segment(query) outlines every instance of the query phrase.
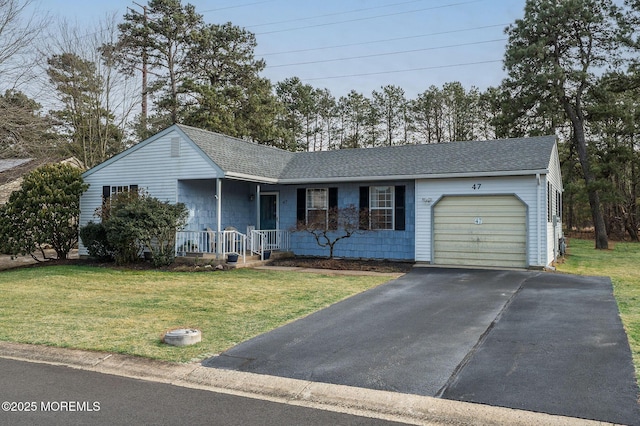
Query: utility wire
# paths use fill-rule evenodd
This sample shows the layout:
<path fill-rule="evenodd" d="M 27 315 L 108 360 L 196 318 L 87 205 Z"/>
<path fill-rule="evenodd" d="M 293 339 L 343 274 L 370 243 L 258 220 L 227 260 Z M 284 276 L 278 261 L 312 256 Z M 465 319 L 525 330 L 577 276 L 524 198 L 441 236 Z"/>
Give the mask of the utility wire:
<path fill-rule="evenodd" d="M 360 12 L 371 10 L 387 8 L 401 5 L 420 2 L 425 0 L 412 0 L 396 3 L 388 4 L 380 6 L 364 8 L 356 9 L 349 10 L 341 12 L 334 12 L 325 14 L 306 17 L 289 19 L 285 20 L 271 22 L 267 23 L 257 24 L 245 26 L 245 28 L 253 28 L 274 25 L 292 22 L 297 22 L 314 19 L 334 16 Z"/>
<path fill-rule="evenodd" d="M 266 1 L 261 1 L 249 3 L 241 4 L 230 6 L 221 7 L 217 8 L 200 11 L 196 12 L 199 13 L 213 12 L 216 11 L 225 10 L 250 6 L 266 3 L 270 3 L 274 1 L 275 0 L 264 0 Z"/>
<path fill-rule="evenodd" d="M 474 31 L 477 30 L 499 27 L 504 27 L 510 24 L 506 23 L 504 24 L 497 24 L 477 27 L 464 29 L 451 30 L 431 33 L 409 36 L 361 42 L 337 45 L 333 45 L 311 48 L 300 49 L 294 50 L 256 54 L 256 56 L 272 56 L 285 54 L 306 52 L 338 48 L 349 47 L 381 43 L 385 42 L 405 40 L 440 35 Z"/>
<path fill-rule="evenodd" d="M 302 81 L 311 81 L 335 79 L 346 78 L 359 77 L 389 74 L 400 73 L 429 70 L 450 68 L 485 64 L 502 62 L 502 60 L 486 60 L 488 61 L 483 61 L 436 66 L 424 67 L 407 69 L 386 71 L 343 75 L 328 76 L 324 77 L 301 78 Z"/>
<path fill-rule="evenodd" d="M 459 47 L 500 42 L 508 40 L 503 38 L 501 39 L 497 39 L 482 41 L 449 45 L 415 49 L 400 51 L 389 52 L 372 54 L 356 56 L 337 58 L 301 62 L 267 66 L 267 68 L 276 68 L 301 65 L 315 64 L 320 63 L 333 62 L 357 59 L 361 59 L 375 57 L 395 55 L 425 51 Z"/>
<path fill-rule="evenodd" d="M 486 0 L 470 0 L 472 1 L 467 1 L 443 5 L 405 11 L 359 18 L 349 19 L 350 20 L 337 21 L 319 24 L 309 25 L 301 27 L 295 27 L 286 29 L 276 30 L 258 33 L 254 33 L 257 35 L 265 35 L 304 29 L 328 26 L 369 20 L 386 17 L 413 13 L 425 11 L 452 7 L 469 4 L 481 2 Z"/>

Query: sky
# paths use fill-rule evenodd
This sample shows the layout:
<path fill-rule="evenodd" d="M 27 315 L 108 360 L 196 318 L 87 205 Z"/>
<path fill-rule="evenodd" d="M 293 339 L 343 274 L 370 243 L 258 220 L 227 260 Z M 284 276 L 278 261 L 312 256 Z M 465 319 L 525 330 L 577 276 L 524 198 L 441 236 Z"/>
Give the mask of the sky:
<path fill-rule="evenodd" d="M 523 16 L 525 0 L 290 0 L 182 0 L 183 4 L 192 3 L 207 23 L 232 23 L 255 33 L 257 41 L 256 57 L 265 59 L 267 66 L 262 74 L 274 83 L 295 76 L 314 87 L 329 89 L 334 96 L 341 97 L 354 90 L 367 96 L 386 85 L 395 85 L 403 88 L 407 97 L 415 97 L 433 85 L 439 87 L 448 82 L 460 81 L 467 90 L 473 86 L 481 90 L 498 85 L 505 76 L 502 63 L 506 40 L 504 28 Z M 132 0 L 37 0 L 37 7 L 55 17 L 91 27 L 112 12 L 122 17 L 128 7 L 141 10 Z M 137 4 L 146 4 L 145 0 L 137 0 Z"/>

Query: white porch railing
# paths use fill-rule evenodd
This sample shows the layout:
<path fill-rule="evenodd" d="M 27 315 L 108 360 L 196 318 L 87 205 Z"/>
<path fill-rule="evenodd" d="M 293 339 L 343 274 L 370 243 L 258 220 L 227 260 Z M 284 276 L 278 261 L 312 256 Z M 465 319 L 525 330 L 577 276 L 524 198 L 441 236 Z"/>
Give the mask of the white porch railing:
<path fill-rule="evenodd" d="M 185 256 L 190 253 L 207 254 L 214 254 L 223 259 L 230 253 L 242 256 L 244 262 L 246 261 L 247 243 L 247 236 L 235 230 L 226 230 L 221 232 L 211 231 L 178 231 L 176 234 L 176 241 L 175 248 L 176 256 Z"/>
<path fill-rule="evenodd" d="M 272 251 L 276 250 L 281 251 L 288 251 L 290 248 L 290 233 L 283 230 L 251 230 L 249 235 L 250 247 L 251 252 L 260 256 L 261 260 L 264 260 L 265 254 L 264 256 L 265 251 Z"/>
<path fill-rule="evenodd" d="M 230 253 L 239 254 L 245 263 L 247 251 L 258 255 L 264 261 L 265 251 L 290 251 L 290 233 L 283 230 L 251 230 L 248 236 L 235 230 L 227 230 L 219 232 L 211 231 L 177 231 L 176 236 L 175 252 L 177 256 L 185 256 L 191 253 L 215 255 L 223 260 Z"/>

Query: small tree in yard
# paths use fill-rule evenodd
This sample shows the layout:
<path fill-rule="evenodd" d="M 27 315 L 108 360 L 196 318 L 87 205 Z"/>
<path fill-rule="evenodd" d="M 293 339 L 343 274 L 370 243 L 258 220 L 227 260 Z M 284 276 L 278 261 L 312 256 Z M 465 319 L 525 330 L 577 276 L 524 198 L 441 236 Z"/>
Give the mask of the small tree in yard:
<path fill-rule="evenodd" d="M 2 252 L 13 255 L 31 255 L 35 260 L 39 260 L 34 253 L 39 251 L 44 259 L 48 259 L 43 248 L 50 245 L 55 251 L 58 259 L 66 259 L 68 254 L 78 241 L 79 196 L 89 187 L 83 182 L 80 169 L 64 164 L 51 164 L 40 167 L 25 176 L 20 189 L 12 193 L 7 203 L 0 208 L 0 248 Z"/>
<path fill-rule="evenodd" d="M 353 204 L 343 208 L 334 207 L 328 210 L 326 220 L 324 216 L 304 221 L 299 221 L 294 231 L 302 231 L 310 233 L 315 239 L 318 245 L 323 248 L 329 247 L 329 257 L 331 260 L 334 256 L 334 249 L 337 242 L 350 237 L 356 234 L 365 232 L 362 225 L 368 222 L 366 211 L 361 211 Z"/>

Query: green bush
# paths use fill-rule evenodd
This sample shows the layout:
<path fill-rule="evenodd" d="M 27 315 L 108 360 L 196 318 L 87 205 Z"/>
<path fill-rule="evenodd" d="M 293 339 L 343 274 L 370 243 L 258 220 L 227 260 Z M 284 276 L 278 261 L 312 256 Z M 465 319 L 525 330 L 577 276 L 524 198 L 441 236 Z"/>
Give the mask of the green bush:
<path fill-rule="evenodd" d="M 154 266 L 164 266 L 172 263 L 175 258 L 175 232 L 185 224 L 189 213 L 183 203 L 172 204 L 158 200 L 143 193 L 131 193 L 118 196 L 112 198 L 108 207 L 102 209 L 103 223 L 108 243 L 113 248 L 115 261 L 120 264 L 132 262 L 139 260 L 144 252 L 148 251 L 151 255 L 151 260 Z"/>
<path fill-rule="evenodd" d="M 106 230 L 103 224 L 90 221 L 88 224 L 80 229 L 80 237 L 84 245 L 87 249 L 90 257 L 104 261 L 109 261 L 114 259 L 114 250 L 108 240 Z"/>
<path fill-rule="evenodd" d="M 39 251 L 45 256 L 44 248 L 51 245 L 59 259 L 65 259 L 78 240 L 79 199 L 81 194 L 89 187 L 83 181 L 80 170 L 67 164 L 50 164 L 38 168 L 25 176 L 20 189 L 12 193 L 7 203 L 0 208 L 0 251 L 13 255 L 30 255 L 34 257 L 34 252 Z"/>

